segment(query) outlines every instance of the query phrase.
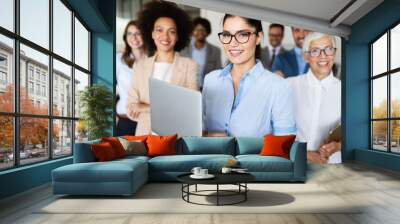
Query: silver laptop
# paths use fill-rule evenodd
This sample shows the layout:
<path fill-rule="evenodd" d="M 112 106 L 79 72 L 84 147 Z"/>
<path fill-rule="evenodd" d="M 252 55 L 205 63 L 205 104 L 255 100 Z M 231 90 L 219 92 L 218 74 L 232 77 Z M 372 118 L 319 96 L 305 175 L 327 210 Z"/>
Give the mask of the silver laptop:
<path fill-rule="evenodd" d="M 155 79 L 150 78 L 149 84 L 150 92 L 150 102 L 151 124 L 152 131 L 160 135 L 170 135 L 177 134 L 181 137 L 186 136 L 202 136 L 202 96 L 200 92 L 189 89 Z"/>

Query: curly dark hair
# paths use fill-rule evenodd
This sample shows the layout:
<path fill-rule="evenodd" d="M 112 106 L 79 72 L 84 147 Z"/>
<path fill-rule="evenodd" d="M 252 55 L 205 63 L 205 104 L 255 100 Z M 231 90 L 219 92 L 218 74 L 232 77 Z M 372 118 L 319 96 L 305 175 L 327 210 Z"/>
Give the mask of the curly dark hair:
<path fill-rule="evenodd" d="M 204 27 L 208 35 L 209 34 L 211 33 L 211 25 L 209 21 L 207 19 L 199 17 L 197 17 L 193 20 L 193 24 L 195 28 L 198 25 L 200 25 Z"/>
<path fill-rule="evenodd" d="M 163 17 L 171 18 L 175 22 L 177 29 L 178 39 L 174 47 L 174 51 L 179 51 L 185 48 L 190 42 L 191 34 L 193 30 L 193 25 L 191 20 L 188 14 L 180 8 L 174 3 L 162 1 L 151 1 L 144 5 L 142 10 L 138 12 L 138 24 L 139 28 L 143 33 L 143 39 L 145 44 L 148 51 L 149 56 L 153 55 L 156 50 L 156 46 L 152 37 L 152 33 L 155 23 L 158 18 Z"/>

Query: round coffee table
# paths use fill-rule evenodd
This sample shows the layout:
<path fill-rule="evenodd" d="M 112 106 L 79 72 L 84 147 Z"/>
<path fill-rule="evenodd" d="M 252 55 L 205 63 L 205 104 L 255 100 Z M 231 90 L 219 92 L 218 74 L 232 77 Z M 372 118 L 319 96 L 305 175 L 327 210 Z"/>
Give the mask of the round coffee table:
<path fill-rule="evenodd" d="M 201 205 L 215 205 L 219 206 L 226 205 L 231 205 L 241 203 L 247 201 L 247 193 L 249 190 L 246 184 L 255 180 L 255 178 L 253 175 L 246 173 L 231 173 L 225 174 L 219 173 L 213 174 L 215 177 L 211 179 L 194 179 L 190 177 L 191 173 L 179 175 L 177 178 L 182 184 L 182 199 L 189 203 Z M 206 204 L 194 202 L 190 200 L 190 196 L 216 197 L 216 204 Z M 229 203 L 225 203 L 221 202 L 221 197 L 231 197 L 233 196 L 240 196 L 239 200 Z M 217 189 L 213 190 L 198 190 L 197 185 L 215 185 Z M 220 189 L 220 185 L 234 185 L 238 186 L 237 190 L 228 190 Z M 194 186 L 192 185 L 196 186 L 194 191 L 190 191 L 190 186 Z M 210 192 L 214 192 L 216 194 L 205 194 Z"/>

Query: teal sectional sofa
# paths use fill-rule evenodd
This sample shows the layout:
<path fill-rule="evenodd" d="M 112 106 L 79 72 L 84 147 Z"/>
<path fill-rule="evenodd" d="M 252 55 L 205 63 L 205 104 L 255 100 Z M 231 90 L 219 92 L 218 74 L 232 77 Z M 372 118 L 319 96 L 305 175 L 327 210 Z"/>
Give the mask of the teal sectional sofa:
<path fill-rule="evenodd" d="M 66 166 L 60 167 L 52 171 L 52 185 L 54 194 L 81 195 L 132 195 L 142 186 L 148 182 L 176 181 L 178 175 L 189 172 L 194 167 L 199 166 L 208 169 L 212 172 L 219 172 L 222 167 L 226 165 L 228 160 L 236 160 L 241 167 L 246 169 L 256 177 L 256 181 L 263 182 L 305 182 L 307 162 L 306 155 L 306 144 L 297 142 L 293 143 L 290 153 L 290 159 L 272 156 L 258 156 L 263 145 L 263 138 L 242 138 L 224 137 L 218 138 L 196 137 L 184 137 L 177 140 L 177 155 L 151 157 L 141 156 L 128 156 L 121 159 L 105 162 L 96 162 L 89 145 L 100 142 L 96 141 L 75 144 L 74 163 Z"/>

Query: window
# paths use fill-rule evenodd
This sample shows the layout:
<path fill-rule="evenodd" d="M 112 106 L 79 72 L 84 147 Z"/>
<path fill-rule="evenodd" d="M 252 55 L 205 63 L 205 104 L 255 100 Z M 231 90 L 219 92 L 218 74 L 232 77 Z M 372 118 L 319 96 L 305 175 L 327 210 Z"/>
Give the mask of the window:
<path fill-rule="evenodd" d="M 31 80 L 35 79 L 34 78 L 34 74 L 33 70 L 34 70 L 32 66 L 29 66 L 29 71 L 28 72 L 30 81 Z"/>
<path fill-rule="evenodd" d="M 46 97 L 46 86 L 42 85 L 42 90 L 41 93 L 42 91 L 42 96 Z"/>
<path fill-rule="evenodd" d="M 75 18 L 75 60 L 76 64 L 77 64 L 86 69 L 89 69 L 89 33 L 87 30 L 77 18 Z"/>
<path fill-rule="evenodd" d="M 0 84 L 5 86 L 7 82 L 7 74 L 4 72 L 0 70 Z"/>
<path fill-rule="evenodd" d="M 28 84 L 28 92 L 29 94 L 33 94 L 34 92 L 34 85 L 32 81 L 29 81 Z"/>
<path fill-rule="evenodd" d="M 36 95 L 38 95 L 39 97 L 40 93 L 40 84 L 36 84 Z"/>
<path fill-rule="evenodd" d="M 78 93 L 82 87 L 90 85 L 90 32 L 86 26 L 77 16 L 66 1 L 58 0 L 0 0 L 0 63 L 0 170 L 9 169 L 25 165 L 72 155 L 75 136 L 79 135 L 80 139 L 87 139 L 87 132 L 84 125 L 77 127 L 79 116 L 74 106 L 79 98 Z M 15 88 L 15 80 L 18 80 L 18 88 Z M 19 21 L 16 25 L 13 21 Z M 20 59 L 16 62 L 14 58 Z M 1 88 L 4 83 L 6 87 Z M 14 133 L 14 129 L 19 131 Z"/>
<path fill-rule="evenodd" d="M 1 0 L 0 3 L 0 26 L 11 31 L 15 30 L 14 29 L 13 16 L 14 18 L 14 9 L 13 11 L 14 5 L 14 0 Z"/>
<path fill-rule="evenodd" d="M 14 44 L 12 39 L 5 36 L 0 33 L 0 113 L 5 112 L 12 113 L 14 110 L 14 73 L 13 69 L 11 65 L 12 61 L 14 48 Z M 1 7 L 4 2 L 0 0 L 0 7 Z M 2 19 L 4 15 L 1 15 L 0 16 L 0 20 Z M 3 9 L 0 8 L 0 14 L 1 14 Z M 2 147 L 0 142 L 0 148 Z M 1 159 L 0 162 L 1 165 Z M 1 134 L 0 137 L 1 139 Z"/>
<path fill-rule="evenodd" d="M 371 149 L 395 153 L 400 153 L 400 74 L 400 23 L 398 25 L 388 30 L 370 45 L 371 59 L 371 76 L 370 80 L 371 84 Z"/>
<path fill-rule="evenodd" d="M 49 48 L 49 13 L 44 13 L 49 11 L 49 0 L 34 0 L 36 1 L 28 0 L 20 0 L 20 34 L 25 38 L 47 49 Z"/>

